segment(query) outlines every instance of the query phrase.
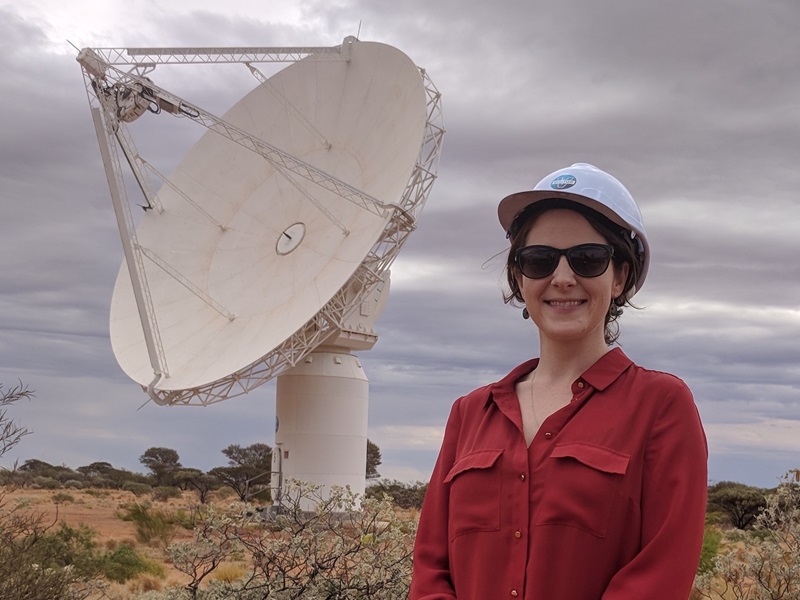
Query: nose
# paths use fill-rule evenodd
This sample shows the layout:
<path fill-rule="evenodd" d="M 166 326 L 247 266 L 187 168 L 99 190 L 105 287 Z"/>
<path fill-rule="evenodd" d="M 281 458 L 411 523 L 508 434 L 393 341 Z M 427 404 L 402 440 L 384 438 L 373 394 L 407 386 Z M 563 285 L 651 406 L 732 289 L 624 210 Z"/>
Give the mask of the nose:
<path fill-rule="evenodd" d="M 563 255 L 559 257 L 559 261 L 554 272 L 553 272 L 551 280 L 551 285 L 558 287 L 569 287 L 576 284 L 575 275 L 567 260 L 566 256 Z"/>

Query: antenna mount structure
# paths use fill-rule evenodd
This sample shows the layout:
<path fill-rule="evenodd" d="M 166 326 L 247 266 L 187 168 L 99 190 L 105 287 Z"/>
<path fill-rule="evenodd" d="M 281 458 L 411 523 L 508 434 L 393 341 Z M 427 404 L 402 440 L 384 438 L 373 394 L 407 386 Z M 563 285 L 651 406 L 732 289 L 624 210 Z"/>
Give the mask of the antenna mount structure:
<path fill-rule="evenodd" d="M 351 351 L 370 349 L 378 337 L 372 328 L 385 300 L 390 266 L 412 231 L 434 183 L 444 133 L 440 94 L 426 73 L 393 47 L 348 37 L 334 47 L 152 48 L 83 48 L 78 55 L 124 253 L 111 304 L 111 338 L 115 356 L 125 372 L 159 405 L 209 405 L 248 392 L 278 376 L 278 412 L 280 420 L 282 386 L 293 398 L 318 381 L 367 381 Z M 160 65 L 240 64 L 249 70 L 258 85 L 221 117 L 156 82 Z M 163 175 L 137 151 L 133 133 L 143 121 L 156 117 L 190 120 L 206 130 L 169 176 Z M 334 365 L 348 364 L 352 373 L 333 375 L 311 366 L 317 355 L 331 354 Z M 135 224 L 127 186 L 132 182 L 145 212 Z M 258 65 L 266 63 L 290 63 L 271 77 L 265 77 Z M 282 440 L 282 465 L 291 464 L 289 450 L 301 442 Z M 320 404 L 297 409 L 304 401 L 292 400 L 293 409 L 320 413 Z"/>

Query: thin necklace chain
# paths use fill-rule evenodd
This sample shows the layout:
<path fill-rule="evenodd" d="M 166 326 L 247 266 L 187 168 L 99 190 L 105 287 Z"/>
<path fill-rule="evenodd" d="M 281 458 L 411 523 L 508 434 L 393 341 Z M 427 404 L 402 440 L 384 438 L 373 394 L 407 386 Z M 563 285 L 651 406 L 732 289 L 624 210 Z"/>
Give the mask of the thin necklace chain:
<path fill-rule="evenodd" d="M 536 432 L 541 428 L 542 423 L 539 419 L 536 410 L 536 404 L 533 392 L 533 387 L 536 375 L 536 370 L 534 370 L 532 376 L 530 380 L 530 384 L 529 393 L 531 404 L 533 414 L 536 425 Z"/>

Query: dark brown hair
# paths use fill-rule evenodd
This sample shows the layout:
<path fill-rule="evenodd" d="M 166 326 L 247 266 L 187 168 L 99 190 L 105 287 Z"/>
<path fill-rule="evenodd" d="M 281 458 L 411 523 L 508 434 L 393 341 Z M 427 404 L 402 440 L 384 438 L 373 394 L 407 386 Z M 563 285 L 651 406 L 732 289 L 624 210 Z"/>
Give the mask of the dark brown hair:
<path fill-rule="evenodd" d="M 642 268 L 642 258 L 636 249 L 636 243 L 628 229 L 616 224 L 598 212 L 581 204 L 566 199 L 547 199 L 532 204 L 521 211 L 515 218 L 508 233 L 510 244 L 506 265 L 507 280 L 510 291 L 504 294 L 504 302 L 509 303 L 525 303 L 516 278 L 521 274 L 516 263 L 516 254 L 519 249 L 524 247 L 528 233 L 539 216 L 549 210 L 559 208 L 572 210 L 584 216 L 592 227 L 614 248 L 613 265 L 615 269 L 621 269 L 626 262 L 629 266 L 628 275 L 621 294 L 612 301 L 606 314 L 604 333 L 606 344 L 611 345 L 619 338 L 619 329 L 617 320 L 622 313 L 622 307 L 627 305 L 636 308 L 628 298 L 629 293 L 634 290 Z"/>

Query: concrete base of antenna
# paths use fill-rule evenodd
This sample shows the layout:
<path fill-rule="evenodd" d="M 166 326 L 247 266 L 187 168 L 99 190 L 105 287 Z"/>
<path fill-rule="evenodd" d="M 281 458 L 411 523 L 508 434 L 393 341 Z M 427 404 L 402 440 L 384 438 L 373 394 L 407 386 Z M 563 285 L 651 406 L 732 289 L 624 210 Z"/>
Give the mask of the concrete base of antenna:
<path fill-rule="evenodd" d="M 327 497 L 331 486 L 349 486 L 353 492 L 362 495 L 365 490 L 365 477 L 368 419 L 368 380 L 357 357 L 345 351 L 316 351 L 310 354 L 297 366 L 277 378 L 276 422 L 275 449 L 273 453 L 273 491 L 279 498 L 285 481 L 298 480 L 321 486 L 320 495 Z M 314 502 L 310 500 L 304 500 L 303 510 L 314 510 Z"/>
<path fill-rule="evenodd" d="M 343 320 L 343 327 L 297 365 L 277 378 L 275 449 L 273 453 L 272 480 L 273 498 L 280 499 L 285 481 L 294 480 L 306 482 L 321 486 L 320 495 L 327 498 L 331 486 L 350 487 L 352 492 L 363 496 L 366 484 L 366 460 L 368 425 L 369 382 L 359 360 L 351 351 L 370 350 L 378 340 L 374 326 L 387 301 L 391 275 L 387 272 L 375 290 Z M 305 510 L 314 510 L 313 502 L 309 500 L 301 507 Z"/>

